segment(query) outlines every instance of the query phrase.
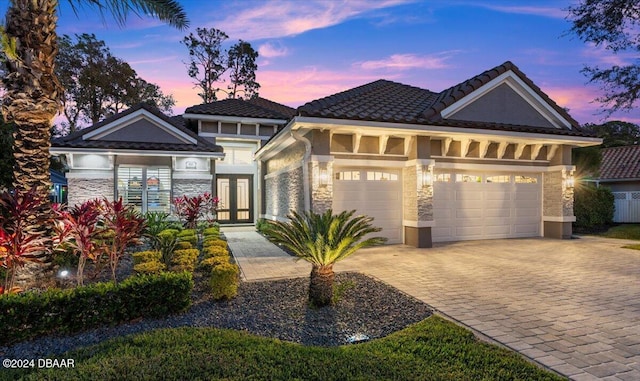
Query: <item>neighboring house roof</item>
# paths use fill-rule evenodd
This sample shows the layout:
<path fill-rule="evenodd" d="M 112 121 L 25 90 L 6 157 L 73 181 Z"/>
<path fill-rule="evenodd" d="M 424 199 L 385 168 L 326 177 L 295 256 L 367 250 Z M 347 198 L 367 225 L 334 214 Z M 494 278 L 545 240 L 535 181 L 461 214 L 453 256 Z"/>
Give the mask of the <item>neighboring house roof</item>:
<path fill-rule="evenodd" d="M 190 107 L 185 110 L 185 114 L 201 114 L 210 115 L 231 116 L 252 118 L 279 119 L 288 120 L 292 118 L 296 113 L 295 109 L 289 107 L 284 105 L 261 98 L 248 100 L 238 99 L 226 99 L 210 103 L 202 104 Z"/>
<path fill-rule="evenodd" d="M 602 150 L 602 160 L 600 170 L 600 180 L 617 180 L 640 179 L 640 146 L 623 146 L 619 147 L 606 148 Z"/>
<path fill-rule="evenodd" d="M 512 63 L 508 61 L 439 93 L 424 89 L 386 80 L 380 80 L 310 102 L 298 108 L 299 116 L 397 123 L 436 125 L 524 132 L 579 136 L 594 136 L 589 132 L 581 130 L 578 123 L 563 109 L 554 102 L 530 80 Z M 570 124 L 571 128 L 567 127 L 555 128 L 513 124 L 458 120 L 443 118 L 441 112 L 458 101 L 472 93 L 509 70 L 522 81 L 550 107 Z"/>
<path fill-rule="evenodd" d="M 119 149 L 136 150 L 168 151 L 205 152 L 222 152 L 223 148 L 206 140 L 194 133 L 184 126 L 184 120 L 180 117 L 168 117 L 153 106 L 146 104 L 138 104 L 122 112 L 112 116 L 90 127 L 76 131 L 73 133 L 63 137 L 52 140 L 52 147 L 61 148 Z M 166 143 L 138 141 L 111 141 L 103 139 L 85 140 L 84 136 L 102 127 L 113 123 L 126 116 L 139 111 L 144 110 L 154 115 L 195 140 L 196 144 Z"/>

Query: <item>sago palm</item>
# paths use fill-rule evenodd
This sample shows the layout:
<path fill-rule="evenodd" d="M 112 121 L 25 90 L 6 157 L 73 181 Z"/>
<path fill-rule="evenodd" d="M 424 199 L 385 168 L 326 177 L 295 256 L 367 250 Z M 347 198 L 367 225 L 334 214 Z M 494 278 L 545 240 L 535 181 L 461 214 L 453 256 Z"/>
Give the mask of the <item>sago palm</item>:
<path fill-rule="evenodd" d="M 342 212 L 335 215 L 331 209 L 321 214 L 308 211 L 301 214 L 293 211 L 288 217 L 290 222 L 269 221 L 267 233 L 275 242 L 281 244 L 290 250 L 298 257 L 312 264 L 309 289 L 309 301 L 316 306 L 324 306 L 332 304 L 333 286 L 335 275 L 333 269 L 335 263 L 353 254 L 359 249 L 384 243 L 387 238 L 379 237 L 364 237 L 370 234 L 378 232 L 382 229 L 372 226 L 373 217 L 364 216 L 354 216 L 355 210 Z"/>
<path fill-rule="evenodd" d="M 51 186 L 49 170 L 51 129 L 53 120 L 61 105 L 62 88 L 54 73 L 54 64 L 58 52 L 56 28 L 58 0 L 10 0 L 4 29 L 0 30 L 5 67 L 4 85 L 6 90 L 2 105 L 2 112 L 6 121 L 15 123 L 14 140 L 14 155 L 15 159 L 14 178 L 14 189 L 23 193 L 33 188 L 42 196 L 47 196 Z M 150 14 L 178 28 L 186 28 L 188 24 L 183 8 L 174 0 L 68 0 L 74 10 L 83 5 L 95 6 L 101 14 L 110 13 L 119 24 L 123 24 L 130 12 L 141 14 Z M 34 223 L 51 215 L 51 211 L 45 203 L 44 208 L 34 208 L 30 219 L 34 222 L 28 230 L 39 231 L 43 228 Z"/>

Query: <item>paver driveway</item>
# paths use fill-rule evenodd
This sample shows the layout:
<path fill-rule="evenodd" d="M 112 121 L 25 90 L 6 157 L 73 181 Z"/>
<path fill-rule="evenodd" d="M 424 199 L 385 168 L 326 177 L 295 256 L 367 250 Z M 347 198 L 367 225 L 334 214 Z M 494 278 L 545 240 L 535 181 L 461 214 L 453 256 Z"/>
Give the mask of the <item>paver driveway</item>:
<path fill-rule="evenodd" d="M 598 379 L 640 380 L 640 251 L 619 248 L 628 241 L 587 237 L 575 240 L 522 239 L 463 242 L 439 245 L 431 249 L 415 249 L 401 244 L 367 249 L 336 265 L 336 271 L 359 271 L 373 276 L 429 304 L 450 317 L 550 368 L 575 380 Z M 257 240 L 250 231 L 228 234 L 231 248 L 242 253 L 237 257 L 247 280 L 308 275 L 310 267 L 276 251 L 257 259 L 257 254 L 268 252 L 264 242 L 257 243 L 255 249 L 242 251 L 242 245 Z"/>

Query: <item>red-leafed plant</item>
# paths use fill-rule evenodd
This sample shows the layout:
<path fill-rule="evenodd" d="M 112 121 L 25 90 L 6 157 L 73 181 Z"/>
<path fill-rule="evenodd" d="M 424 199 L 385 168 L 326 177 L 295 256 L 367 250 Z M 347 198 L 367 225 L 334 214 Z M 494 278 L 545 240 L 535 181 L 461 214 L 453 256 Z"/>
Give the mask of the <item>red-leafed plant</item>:
<path fill-rule="evenodd" d="M 95 261 L 105 249 L 99 240 L 96 239 L 103 230 L 100 226 L 101 214 L 101 200 L 93 199 L 85 202 L 68 210 L 62 208 L 60 204 L 53 205 L 53 210 L 56 218 L 54 225 L 54 244 L 58 247 L 64 247 L 71 248 L 75 254 L 79 257 L 76 277 L 78 285 L 82 285 L 84 278 L 84 269 L 87 259 Z"/>
<path fill-rule="evenodd" d="M 42 258 L 49 252 L 47 245 L 49 240 L 41 227 L 51 222 L 31 218 L 34 209 L 41 208 L 43 204 L 43 199 L 34 188 L 27 192 L 21 192 L 17 190 L 13 193 L 7 191 L 0 193 L 0 265 L 6 269 L 3 291 L 5 293 L 11 292 L 14 288 L 16 272 L 28 262 L 41 262 Z"/>
<path fill-rule="evenodd" d="M 109 258 L 109 262 L 112 272 L 112 280 L 117 283 L 116 275 L 116 271 L 119 261 L 125 253 L 126 248 L 130 245 L 138 243 L 145 228 L 145 218 L 131 205 L 124 204 L 121 197 L 119 200 L 111 202 L 103 198 L 101 209 L 103 218 L 102 223 L 104 230 L 113 232 L 113 237 L 106 243 L 105 248 Z"/>
<path fill-rule="evenodd" d="M 190 197 L 185 195 L 174 198 L 173 202 L 174 210 L 180 220 L 184 222 L 185 229 L 197 229 L 197 220 L 206 215 L 208 221 L 212 222 L 215 221 L 215 215 L 219 201 L 218 197 L 214 197 L 208 192 L 200 195 Z"/>

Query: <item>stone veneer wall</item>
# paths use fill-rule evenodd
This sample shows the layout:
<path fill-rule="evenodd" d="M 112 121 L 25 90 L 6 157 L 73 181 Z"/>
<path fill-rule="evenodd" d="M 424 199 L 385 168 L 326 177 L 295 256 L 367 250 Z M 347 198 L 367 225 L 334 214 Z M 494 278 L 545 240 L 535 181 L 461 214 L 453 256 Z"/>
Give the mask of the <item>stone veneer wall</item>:
<path fill-rule="evenodd" d="M 562 171 L 545 173 L 544 177 L 543 188 L 544 199 L 543 202 L 543 215 L 549 217 L 573 217 L 573 210 L 574 192 L 572 188 L 567 188 L 563 189 L 563 179 L 566 179 L 571 173 L 563 169 Z"/>
<path fill-rule="evenodd" d="M 71 177 L 67 179 L 68 183 L 68 205 L 71 206 L 77 205 L 91 199 L 106 197 L 107 199 L 112 200 L 115 194 L 114 187 L 114 178 L 77 178 Z"/>
<path fill-rule="evenodd" d="M 285 218 L 292 209 L 300 212 L 304 210 L 303 183 L 303 174 L 302 167 L 298 166 L 288 171 L 284 171 L 276 175 L 265 178 L 265 208 L 266 214 Z"/>
<path fill-rule="evenodd" d="M 423 168 L 423 164 L 417 164 L 403 168 L 403 219 L 410 221 L 433 221 L 433 186 L 429 185 L 425 187 L 420 186 L 418 174 L 422 172 Z"/>
<path fill-rule="evenodd" d="M 311 178 L 314 179 L 311 183 L 311 209 L 316 213 L 322 213 L 329 209 L 331 209 L 333 205 L 333 161 L 324 162 L 312 161 L 309 164 L 309 173 L 311 174 Z M 320 176 L 320 169 L 321 165 L 326 165 L 328 183 L 325 185 L 320 185 L 318 180 Z"/>
<path fill-rule="evenodd" d="M 185 195 L 190 197 L 199 195 L 207 192 L 212 194 L 212 185 L 211 180 L 203 179 L 177 179 L 173 178 L 173 193 L 172 197 L 179 197 Z"/>

